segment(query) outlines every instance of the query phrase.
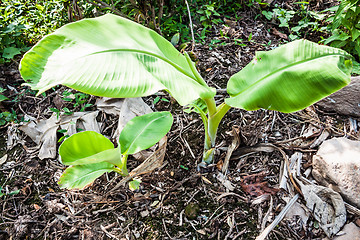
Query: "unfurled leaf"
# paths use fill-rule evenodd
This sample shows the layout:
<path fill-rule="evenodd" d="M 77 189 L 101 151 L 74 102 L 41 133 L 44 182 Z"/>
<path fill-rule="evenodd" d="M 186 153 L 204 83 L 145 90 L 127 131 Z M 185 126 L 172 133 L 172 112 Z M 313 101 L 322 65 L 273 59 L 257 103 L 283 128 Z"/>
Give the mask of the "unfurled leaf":
<path fill-rule="evenodd" d="M 58 183 L 61 188 L 74 189 L 83 189 L 90 185 L 95 179 L 99 177 L 106 172 L 110 172 L 114 170 L 114 168 L 112 164 L 105 162 L 89 164 L 84 165 L 80 165 L 74 166 L 67 168 L 61 177 Z"/>
<path fill-rule="evenodd" d="M 119 139 L 122 154 L 133 154 L 140 151 L 148 148 L 152 146 L 158 142 L 170 130 L 173 120 L 172 116 L 170 112 L 154 112 L 142 116 L 136 117 L 129 121 L 124 128 L 121 133 Z"/>
<path fill-rule="evenodd" d="M 342 50 L 330 47 L 320 45 L 304 40 L 298 40 L 282 46 L 268 52 L 257 52 L 254 60 L 239 72 L 231 77 L 228 83 L 228 92 L 231 98 L 226 99 L 226 103 L 231 106 L 248 110 L 256 110 L 261 108 L 275 110 L 283 112 L 293 112 L 304 108 L 347 85 L 350 81 L 350 76 L 352 65 L 350 60 L 351 56 Z"/>
<path fill-rule="evenodd" d="M 116 98 L 122 98 L 146 96 L 161 90 L 168 90 L 181 105 L 185 105 L 199 98 L 212 98 L 215 94 L 215 90 L 207 86 L 205 82 L 197 71 L 194 64 L 187 55 L 183 56 L 173 45 L 154 31 L 134 22 L 112 14 L 108 14 L 97 18 L 81 20 L 64 26 L 44 38 L 25 54 L 20 65 L 20 73 L 29 86 L 35 90 L 39 90 L 39 94 L 57 85 L 61 84 L 86 93 L 101 96 Z"/>
<path fill-rule="evenodd" d="M 197 100 L 187 106 L 188 107 L 184 109 L 184 112 L 188 113 L 192 112 L 201 113 L 207 113 L 208 111 L 207 106 L 205 101 L 201 99 L 197 99 Z"/>
<path fill-rule="evenodd" d="M 62 163 L 66 165 L 79 165 L 97 163 L 106 161 L 114 164 L 118 160 L 120 163 L 121 155 L 119 150 L 114 148 L 114 146 L 111 141 L 102 135 L 96 132 L 92 131 L 85 131 L 83 132 L 77 133 L 71 136 L 64 141 L 59 148 L 59 154 L 60 154 Z"/>

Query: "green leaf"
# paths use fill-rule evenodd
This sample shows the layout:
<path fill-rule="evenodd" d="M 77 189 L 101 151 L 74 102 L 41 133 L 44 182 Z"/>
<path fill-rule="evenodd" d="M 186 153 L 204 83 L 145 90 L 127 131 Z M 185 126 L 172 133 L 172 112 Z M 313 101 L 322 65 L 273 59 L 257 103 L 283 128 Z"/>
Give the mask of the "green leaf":
<path fill-rule="evenodd" d="M 55 108 L 49 108 L 50 110 L 56 113 L 60 113 L 60 110 Z"/>
<path fill-rule="evenodd" d="M 129 182 L 129 189 L 133 191 L 139 189 L 140 183 L 143 182 L 139 179 L 135 178 L 135 179 Z"/>
<path fill-rule="evenodd" d="M 0 95 L 0 102 L 6 100 L 7 100 L 9 99 L 5 96 L 1 94 Z"/>
<path fill-rule="evenodd" d="M 329 37 L 329 38 L 325 40 L 324 44 L 327 44 L 334 41 L 339 41 L 344 42 L 348 39 L 351 38 L 349 37 L 351 36 L 346 33 L 342 31 L 338 30 L 334 30 L 333 33 L 333 35 Z"/>
<path fill-rule="evenodd" d="M 108 139 L 102 135 L 96 132 L 90 131 L 85 131 L 83 132 L 77 133 L 71 136 L 64 141 L 59 148 L 59 155 L 61 156 L 61 160 L 64 165 L 79 165 L 97 163 L 106 161 L 115 165 L 121 161 L 121 155 L 118 149 L 115 149 L 113 143 Z"/>
<path fill-rule="evenodd" d="M 20 65 L 20 73 L 30 87 L 35 90 L 39 90 L 39 94 L 54 86 L 61 84 L 89 94 L 117 98 L 138 97 L 147 96 L 165 88 L 181 105 L 185 105 L 199 98 L 212 98 L 215 94 L 215 90 L 207 86 L 205 82 L 197 71 L 195 65 L 187 55 L 183 56 L 173 45 L 154 31 L 134 22 L 112 14 L 108 14 L 94 19 L 86 19 L 65 25 L 53 33 L 47 36 L 40 41 L 28 52 L 24 56 Z"/>
<path fill-rule="evenodd" d="M 21 52 L 19 48 L 12 47 L 8 47 L 3 50 L 3 55 L 2 55 L 4 58 L 11 59 L 16 55 L 20 54 Z"/>
<path fill-rule="evenodd" d="M 87 187 L 94 182 L 95 179 L 99 177 L 106 172 L 110 172 L 114 170 L 114 168 L 112 164 L 105 162 L 90 164 L 84 165 L 80 165 L 74 166 L 67 168 L 60 178 L 58 183 L 61 188 L 74 189 L 79 189 L 81 190 Z"/>
<path fill-rule="evenodd" d="M 160 96 L 158 96 L 154 99 L 153 104 L 153 105 L 157 104 L 160 100 Z"/>
<path fill-rule="evenodd" d="M 68 139 L 69 135 L 65 135 L 59 138 L 58 143 L 63 142 L 67 137 Z"/>
<path fill-rule="evenodd" d="M 353 41 L 355 41 L 360 35 L 360 31 L 357 29 L 355 28 L 351 30 L 352 40 Z"/>
<path fill-rule="evenodd" d="M 166 111 L 164 112 L 156 112 L 147 114 L 134 118 L 127 123 L 120 134 L 119 141 L 121 149 L 121 153 L 127 155 L 136 153 L 140 151 L 148 148 L 152 146 L 160 140 L 170 130 L 173 120 L 171 113 Z"/>
<path fill-rule="evenodd" d="M 346 0 L 342 0 L 340 3 L 340 4 L 333 19 L 333 21 L 331 24 L 332 30 L 336 29 L 337 28 L 341 25 L 344 20 L 344 18 L 342 15 L 349 9 L 354 6 L 357 2 L 357 1 Z"/>
<path fill-rule="evenodd" d="M 273 12 L 269 11 L 262 11 L 262 13 L 268 20 L 272 20 L 273 16 Z"/>
<path fill-rule="evenodd" d="M 43 12 L 45 8 L 45 7 L 39 4 L 35 4 L 36 8 L 41 11 Z"/>
<path fill-rule="evenodd" d="M 20 193 L 20 190 L 16 190 L 12 191 L 11 192 L 7 194 L 2 192 L 3 188 L 0 186 L 0 197 L 8 195 L 7 196 L 17 195 L 16 194 Z M 141 179 L 140 182 L 141 184 Z"/>
<path fill-rule="evenodd" d="M 8 195 L 10 196 L 15 195 L 20 193 L 20 189 L 16 190 L 15 190 L 9 193 Z"/>
<path fill-rule="evenodd" d="M 197 99 L 197 100 L 187 106 L 183 111 L 187 113 L 195 112 L 200 114 L 202 113 L 206 114 L 208 111 L 207 106 L 205 101 L 201 99 Z"/>
<path fill-rule="evenodd" d="M 200 22 L 206 21 L 208 18 L 205 16 L 201 16 L 200 18 Z"/>
<path fill-rule="evenodd" d="M 256 110 L 261 108 L 275 110 L 283 112 L 293 112 L 304 108 L 345 86 L 350 82 L 350 75 L 352 66 L 349 54 L 339 49 L 323 46 L 304 40 L 298 40 L 277 48 L 268 52 L 257 52 L 255 59 L 251 62 L 242 70 L 231 77 L 228 83 L 228 92 L 231 98 L 226 99 L 226 103 L 231 106 L 248 110 Z"/>
<path fill-rule="evenodd" d="M 74 113 L 71 111 L 66 107 L 64 107 L 63 110 L 65 115 L 70 115 Z"/>
<path fill-rule="evenodd" d="M 358 61 L 353 60 L 353 69 L 352 73 L 355 74 L 360 75 L 360 63 L 356 62 Z"/>
<path fill-rule="evenodd" d="M 171 39 L 171 42 L 173 46 L 175 46 L 179 43 L 180 37 L 180 33 L 176 33 L 176 35 L 175 33 Z"/>

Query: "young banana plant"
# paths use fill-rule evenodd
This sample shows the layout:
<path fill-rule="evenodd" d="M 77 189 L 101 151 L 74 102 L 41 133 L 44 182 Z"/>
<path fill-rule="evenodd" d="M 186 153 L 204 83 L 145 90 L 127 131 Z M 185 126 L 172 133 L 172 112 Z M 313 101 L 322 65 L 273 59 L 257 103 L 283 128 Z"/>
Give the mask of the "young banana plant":
<path fill-rule="evenodd" d="M 174 48 L 172 44 L 152 30 L 126 19 L 110 14 L 96 18 L 83 20 L 66 25 L 44 38 L 25 54 L 21 62 L 20 71 L 27 85 L 41 93 L 59 84 L 93 95 L 120 98 L 147 96 L 161 90 L 166 90 L 183 106 L 191 104 L 201 117 L 205 128 L 205 137 L 203 163 L 209 163 L 213 161 L 217 129 L 223 117 L 231 107 L 248 110 L 267 109 L 288 113 L 300 110 L 338 90 L 349 83 L 352 66 L 351 55 L 339 49 L 320 45 L 306 40 L 299 40 L 289 43 L 267 52 L 257 52 L 255 58 L 243 69 L 231 77 L 227 85 L 227 91 L 230 97 L 217 106 L 214 99 L 217 90 L 208 86 L 197 70 L 187 53 L 182 54 Z M 206 108 L 199 107 L 199 102 L 206 104 Z"/>
<path fill-rule="evenodd" d="M 112 142 L 104 136 L 96 132 L 90 131 L 80 132 L 71 136 L 63 142 L 59 148 L 59 154 L 64 165 L 70 165 L 60 177 L 59 184 L 61 188 L 76 189 L 83 189 L 89 185 L 97 178 L 106 172 L 114 171 L 123 176 L 128 176 L 127 163 L 128 156 L 150 147 L 157 143 L 170 130 L 173 120 L 172 116 L 170 112 L 155 112 L 139 116 L 134 118 L 127 123 L 121 132 L 119 138 L 119 146 L 115 149 Z M 138 180 L 134 180 L 128 184 L 130 187 L 137 184 Z"/>

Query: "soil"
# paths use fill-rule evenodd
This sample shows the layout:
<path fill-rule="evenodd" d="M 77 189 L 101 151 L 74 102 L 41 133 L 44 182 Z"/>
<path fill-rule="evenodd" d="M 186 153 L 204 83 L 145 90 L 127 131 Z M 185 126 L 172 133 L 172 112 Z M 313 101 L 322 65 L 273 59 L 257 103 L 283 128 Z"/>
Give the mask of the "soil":
<path fill-rule="evenodd" d="M 289 157 L 296 152 L 303 152 L 302 173 L 311 166 L 311 159 L 317 148 L 310 148 L 308 143 L 315 141 L 319 136 L 313 136 L 308 139 L 300 138 L 302 134 L 311 124 L 330 131 L 330 137 L 345 136 L 359 140 L 360 133 L 352 131 L 348 116 L 340 116 L 330 112 L 324 112 L 314 106 L 292 114 L 287 114 L 265 110 L 249 112 L 237 109 L 229 110 L 218 132 L 216 162 L 205 171 L 198 172 L 196 168 L 201 161 L 204 131 L 201 120 L 195 113 L 187 114 L 168 94 L 162 93 L 169 101 L 160 101 L 152 107 L 154 111 L 170 110 L 174 117 L 174 124 L 168 135 L 168 144 L 163 166 L 153 172 L 143 175 L 140 190 L 132 191 L 125 186 L 112 191 L 121 177 L 114 173 L 106 174 L 95 181 L 93 185 L 82 191 L 69 191 L 58 188 L 57 181 L 65 167 L 56 159 L 39 160 L 35 144 L 17 129 L 19 123 L 13 122 L 1 127 L 0 158 L 7 153 L 8 159 L 0 165 L 0 185 L 6 193 L 19 189 L 19 194 L 0 196 L 0 239 L 255 239 L 266 226 L 270 224 L 286 204 L 284 198 L 290 194 L 279 189 L 279 177 L 284 158 L 282 152 Z M 227 80 L 246 65 L 253 58 L 255 51 L 268 50 L 284 42 L 284 38 L 263 21 L 255 19 L 256 11 L 241 12 L 243 20 L 223 29 L 233 34 L 227 39 L 221 37 L 218 30 L 209 35 L 205 44 L 196 44 L 195 49 L 199 70 L 208 84 L 218 89 L 216 100 L 221 103 L 226 96 L 225 88 Z M 34 92 L 21 85 L 23 81 L 17 69 L 19 61 L 15 61 L 10 64 L 0 66 L 0 87 L 6 89 L 6 96 L 15 101 L 2 101 L 0 109 L 15 112 L 19 120 L 26 115 L 39 119 L 49 118 L 52 113 L 49 108 L 62 106 L 73 107 L 65 102 L 58 101 L 65 87 L 57 87 L 45 95 L 35 96 Z M 269 234 L 269 239 L 322 239 L 326 237 L 312 216 L 306 223 L 296 218 L 284 220 Z M 235 136 L 239 136 L 240 144 L 232 155 L 226 174 L 231 186 L 219 180 L 226 153 Z M 111 132 L 117 121 L 114 116 L 107 115 L 104 119 L 104 130 Z M 281 150 L 265 151 L 254 151 L 258 145 L 270 144 Z M 9 151 L 6 147 L 7 140 L 16 133 L 20 138 Z M 233 38 L 249 39 L 249 33 L 253 33 L 250 41 L 244 40 L 245 45 L 234 44 Z M 220 39 L 228 44 L 221 46 L 212 46 L 211 39 Z M 129 170 L 140 164 L 136 159 L 129 159 Z M 151 106 L 157 95 L 143 98 Z M 347 222 L 353 222 L 359 217 L 349 213 Z M 328 7 L 329 2 L 323 1 L 313 7 Z M 317 33 L 307 35 L 310 40 L 319 40 Z M 89 102 L 94 103 L 96 98 L 92 97 Z M 91 106 L 87 111 L 96 110 Z"/>

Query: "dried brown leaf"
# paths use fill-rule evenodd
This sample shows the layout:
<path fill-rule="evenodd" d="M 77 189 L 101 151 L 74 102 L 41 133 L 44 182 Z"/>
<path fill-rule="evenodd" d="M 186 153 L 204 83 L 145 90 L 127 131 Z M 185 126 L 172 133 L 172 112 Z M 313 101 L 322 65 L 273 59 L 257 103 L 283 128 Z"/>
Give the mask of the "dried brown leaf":
<path fill-rule="evenodd" d="M 259 173 L 247 176 L 244 177 L 241 182 L 240 185 L 244 191 L 252 196 L 258 197 L 264 194 L 275 194 L 280 190 L 274 188 L 268 187 L 268 185 L 267 181 L 263 181 L 266 175 L 266 173 L 265 172 L 261 172 Z"/>
<path fill-rule="evenodd" d="M 167 143 L 167 136 L 165 136 L 160 140 L 158 149 L 149 157 L 137 167 L 130 172 L 128 176 L 123 178 L 111 191 L 115 190 L 129 181 L 133 178 L 140 175 L 148 173 L 162 166 L 164 157 L 165 155 Z"/>
<path fill-rule="evenodd" d="M 282 33 L 281 32 L 274 28 L 272 28 L 272 33 L 277 36 L 279 37 L 287 40 L 288 38 L 288 36 L 286 34 Z"/>

